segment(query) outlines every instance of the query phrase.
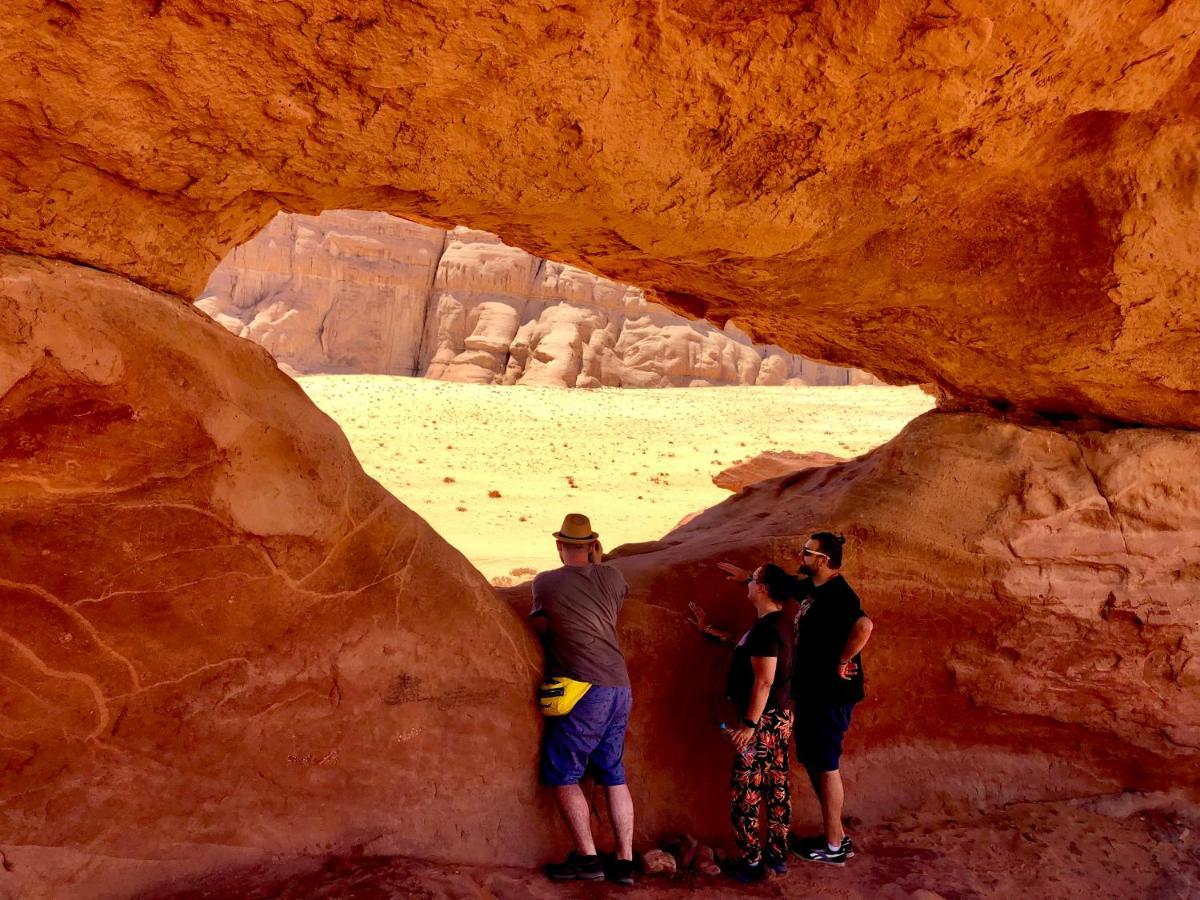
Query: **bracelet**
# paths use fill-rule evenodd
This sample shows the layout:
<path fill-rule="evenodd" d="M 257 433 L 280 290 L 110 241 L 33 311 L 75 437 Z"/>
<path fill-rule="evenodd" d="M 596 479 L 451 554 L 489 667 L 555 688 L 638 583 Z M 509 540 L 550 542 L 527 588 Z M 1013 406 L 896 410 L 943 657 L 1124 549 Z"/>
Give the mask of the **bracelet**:
<path fill-rule="evenodd" d="M 756 729 L 758 725 L 758 722 L 753 721 L 747 717 L 742 717 L 741 722 L 742 725 L 749 728 Z"/>

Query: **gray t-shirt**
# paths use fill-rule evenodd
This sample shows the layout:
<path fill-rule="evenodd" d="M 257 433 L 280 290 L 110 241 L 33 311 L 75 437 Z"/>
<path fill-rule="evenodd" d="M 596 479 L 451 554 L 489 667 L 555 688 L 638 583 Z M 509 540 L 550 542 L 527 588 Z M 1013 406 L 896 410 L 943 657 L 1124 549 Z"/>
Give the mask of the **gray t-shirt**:
<path fill-rule="evenodd" d="M 630 683 L 624 658 L 619 645 L 616 630 L 618 615 L 628 592 L 628 584 L 619 570 L 611 566 L 590 564 L 582 567 L 566 566 L 537 575 L 533 582 L 533 606 L 530 616 L 545 616 L 546 676 L 562 675 L 573 679 L 610 687 L 628 687 Z"/>

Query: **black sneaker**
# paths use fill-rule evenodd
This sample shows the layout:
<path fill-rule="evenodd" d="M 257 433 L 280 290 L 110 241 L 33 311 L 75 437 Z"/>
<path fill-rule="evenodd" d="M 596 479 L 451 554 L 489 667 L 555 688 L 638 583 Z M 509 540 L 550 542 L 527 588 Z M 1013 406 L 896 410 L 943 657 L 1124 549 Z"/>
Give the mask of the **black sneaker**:
<path fill-rule="evenodd" d="M 755 865 L 749 865 L 743 860 L 736 863 L 731 867 L 728 873 L 730 878 L 742 884 L 754 883 L 763 880 L 766 876 L 766 868 L 762 863 Z"/>
<path fill-rule="evenodd" d="M 593 881 L 605 879 L 604 868 L 598 855 L 585 856 L 575 851 L 571 851 L 562 863 L 548 863 L 544 868 L 544 872 L 550 879 L 558 881 L 575 880 L 582 880 Z"/>
<path fill-rule="evenodd" d="M 634 874 L 635 868 L 632 860 L 611 859 L 607 867 L 607 879 L 613 882 L 625 886 L 635 886 Z"/>
<path fill-rule="evenodd" d="M 810 849 L 816 847 L 827 848 L 825 835 L 799 836 L 790 833 L 787 840 L 790 851 L 802 857 Z M 842 847 L 846 852 L 847 859 L 855 856 L 854 846 L 852 838 L 848 835 L 843 837 Z"/>
<path fill-rule="evenodd" d="M 838 850 L 830 850 L 823 840 L 820 845 L 808 848 L 801 856 L 805 860 L 839 866 L 844 866 L 849 854 L 844 842 Z"/>
<path fill-rule="evenodd" d="M 777 876 L 785 876 L 788 872 L 788 866 L 785 858 L 778 859 L 772 856 L 764 855 L 763 865 Z"/>

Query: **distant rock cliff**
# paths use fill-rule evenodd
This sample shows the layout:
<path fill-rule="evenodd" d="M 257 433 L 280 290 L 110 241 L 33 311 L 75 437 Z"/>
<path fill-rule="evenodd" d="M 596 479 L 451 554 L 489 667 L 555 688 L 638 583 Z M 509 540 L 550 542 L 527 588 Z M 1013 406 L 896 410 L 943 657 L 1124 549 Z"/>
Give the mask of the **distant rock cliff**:
<path fill-rule="evenodd" d="M 260 234 L 233 252 L 214 272 L 197 305 L 235 333 L 258 342 L 295 372 L 361 372 L 426 376 L 449 381 L 579 387 L 618 386 L 639 387 L 871 383 L 875 380 L 863 372 L 823 365 L 770 346 L 757 345 L 730 323 L 723 331 L 706 322 L 688 320 L 646 299 L 643 291 L 510 247 L 486 232 L 460 228 L 447 232 L 380 213 L 336 210 L 317 217 L 280 214 Z"/>

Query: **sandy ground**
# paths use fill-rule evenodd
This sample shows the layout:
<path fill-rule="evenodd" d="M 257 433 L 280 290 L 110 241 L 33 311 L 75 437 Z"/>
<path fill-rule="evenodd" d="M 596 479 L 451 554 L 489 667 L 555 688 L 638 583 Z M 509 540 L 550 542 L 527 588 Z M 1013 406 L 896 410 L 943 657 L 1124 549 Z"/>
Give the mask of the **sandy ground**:
<path fill-rule="evenodd" d="M 1089 801 L 1013 805 L 976 818 L 896 823 L 856 836 L 857 855 L 843 867 L 822 866 L 793 858 L 787 876 L 755 885 L 738 885 L 724 878 L 693 875 L 641 877 L 636 888 L 621 888 L 608 883 L 553 883 L 530 870 L 442 865 L 411 860 L 366 857 L 297 861 L 224 874 L 189 884 L 185 890 L 157 890 L 138 900 L 334 900 L 408 900 L 600 900 L 619 896 L 631 900 L 685 900 L 689 898 L 827 898 L 831 900 L 1136 900 L 1192 900 L 1200 895 L 1200 847 L 1195 812 L 1160 804 L 1156 798 L 1123 795 Z"/>
<path fill-rule="evenodd" d="M 932 407 L 932 399 L 915 387 L 796 387 L 669 390 L 587 390 L 469 385 L 393 376 L 304 376 L 297 380 L 317 405 L 340 424 L 367 472 L 418 513 L 497 585 L 509 584 L 559 564 L 551 536 L 567 512 L 587 513 L 607 550 L 624 543 L 658 539 L 688 515 L 718 503 L 730 495 L 712 484 L 711 478 L 729 465 L 767 450 L 822 451 L 851 458 L 893 437 L 910 419 Z"/>

